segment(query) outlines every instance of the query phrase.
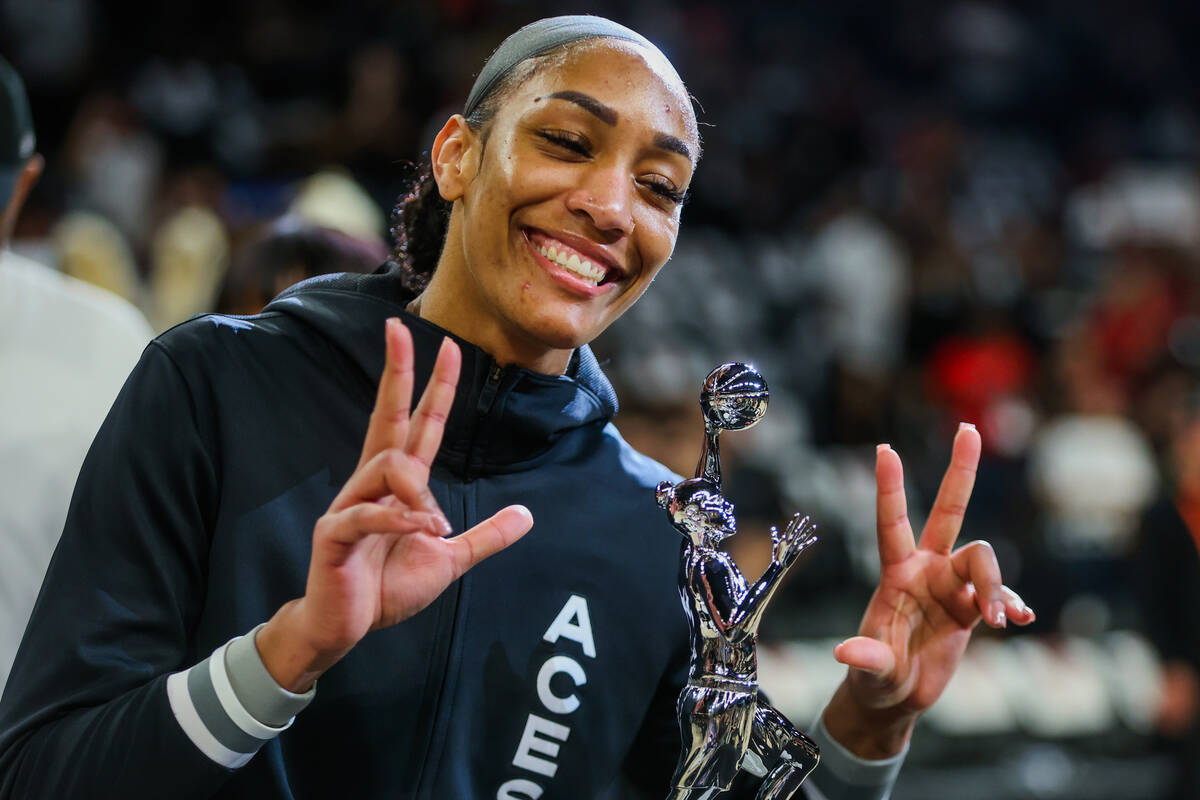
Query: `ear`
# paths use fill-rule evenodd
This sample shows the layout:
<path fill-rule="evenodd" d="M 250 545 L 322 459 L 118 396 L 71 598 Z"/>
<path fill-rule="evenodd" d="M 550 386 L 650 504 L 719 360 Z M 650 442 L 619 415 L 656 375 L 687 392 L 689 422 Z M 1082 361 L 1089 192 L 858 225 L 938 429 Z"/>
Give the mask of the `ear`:
<path fill-rule="evenodd" d="M 438 185 L 440 196 L 452 203 L 462 197 L 478 169 L 481 144 L 479 136 L 470 128 L 462 115 L 456 114 L 449 118 L 435 138 L 431 151 L 433 177 Z"/>

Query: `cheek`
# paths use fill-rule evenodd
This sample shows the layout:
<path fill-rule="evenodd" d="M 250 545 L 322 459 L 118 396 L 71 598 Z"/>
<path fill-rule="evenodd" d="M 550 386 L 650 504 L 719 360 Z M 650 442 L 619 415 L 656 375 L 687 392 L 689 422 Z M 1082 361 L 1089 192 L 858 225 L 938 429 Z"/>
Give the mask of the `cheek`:
<path fill-rule="evenodd" d="M 647 216 L 637 225 L 641 230 L 639 245 L 647 277 L 652 278 L 671 256 L 677 239 L 679 223 L 679 215 L 677 213 L 669 218 L 660 214 Z"/>

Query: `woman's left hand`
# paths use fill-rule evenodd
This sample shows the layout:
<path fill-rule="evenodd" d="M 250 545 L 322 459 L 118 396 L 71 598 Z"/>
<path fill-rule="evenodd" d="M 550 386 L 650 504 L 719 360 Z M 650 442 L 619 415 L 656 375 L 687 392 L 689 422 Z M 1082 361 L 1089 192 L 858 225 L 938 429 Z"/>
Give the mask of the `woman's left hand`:
<path fill-rule="evenodd" d="M 832 737 L 862 758 L 880 759 L 898 753 L 908 740 L 916 717 L 938 699 L 954 674 L 973 629 L 981 619 L 994 628 L 1004 628 L 1009 621 L 1025 626 L 1036 616 L 1015 593 L 1003 585 L 997 560 L 990 544 L 978 540 L 954 549 L 975 479 L 981 448 L 980 436 L 973 426 L 962 424 L 955 438 L 950 463 L 918 545 L 908 520 L 901 462 L 897 453 L 885 444 L 877 448 L 877 533 L 881 564 L 880 582 L 866 610 L 858 634 L 836 646 L 834 657 L 851 668 L 826 710 L 823 723 Z"/>

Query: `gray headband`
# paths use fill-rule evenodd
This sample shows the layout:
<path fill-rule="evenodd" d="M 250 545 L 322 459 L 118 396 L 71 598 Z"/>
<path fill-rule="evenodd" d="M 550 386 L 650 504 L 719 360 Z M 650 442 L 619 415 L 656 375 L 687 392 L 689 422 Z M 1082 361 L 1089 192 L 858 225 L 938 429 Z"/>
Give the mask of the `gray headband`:
<path fill-rule="evenodd" d="M 588 15 L 572 15 L 541 19 L 523 27 L 505 39 L 483 66 L 471 89 L 462 115 L 469 118 L 481 102 L 492 90 L 516 65 L 529 58 L 543 54 L 559 46 L 588 38 L 613 38 L 634 42 L 652 50 L 658 50 L 649 40 L 632 30 L 603 17 Z"/>

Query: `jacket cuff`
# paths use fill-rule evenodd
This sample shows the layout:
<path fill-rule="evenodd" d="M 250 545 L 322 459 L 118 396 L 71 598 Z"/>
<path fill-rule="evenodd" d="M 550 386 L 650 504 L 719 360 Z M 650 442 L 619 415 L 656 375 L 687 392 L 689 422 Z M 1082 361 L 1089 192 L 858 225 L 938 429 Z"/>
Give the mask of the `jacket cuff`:
<path fill-rule="evenodd" d="M 823 710 L 809 730 L 809 735 L 820 748 L 820 762 L 817 769 L 805 785 L 812 800 L 887 800 L 909 749 L 908 745 L 899 753 L 886 759 L 872 760 L 860 758 L 834 739 L 823 726 Z"/>
<path fill-rule="evenodd" d="M 268 672 L 256 647 L 256 634 L 266 623 L 262 623 L 245 636 L 236 638 L 229 643 L 225 658 L 225 665 L 235 694 L 253 718 L 266 726 L 277 726 L 288 727 L 299 712 L 306 708 L 315 696 L 315 685 L 307 692 L 300 694 L 293 693 L 281 687 Z"/>
<path fill-rule="evenodd" d="M 295 695 L 279 687 L 270 677 L 257 654 L 252 635 L 237 638 L 221 646 L 205 660 L 187 670 L 170 675 L 167 680 L 167 695 L 172 712 L 183 731 L 198 749 L 214 762 L 231 769 L 242 767 L 265 744 L 291 725 L 295 713 L 307 705 L 315 694 L 315 687 L 304 695 Z M 229 657 L 231 646 L 244 640 L 248 643 L 261 674 L 244 666 L 250 659 L 242 652 L 244 645 L 237 648 L 232 663 Z M 262 690 L 261 675 L 266 676 L 277 695 Z M 280 724 L 266 724 L 267 721 L 283 719 L 282 714 L 290 708 L 292 715 Z"/>

